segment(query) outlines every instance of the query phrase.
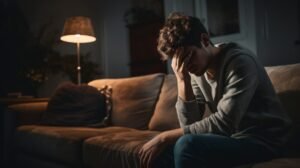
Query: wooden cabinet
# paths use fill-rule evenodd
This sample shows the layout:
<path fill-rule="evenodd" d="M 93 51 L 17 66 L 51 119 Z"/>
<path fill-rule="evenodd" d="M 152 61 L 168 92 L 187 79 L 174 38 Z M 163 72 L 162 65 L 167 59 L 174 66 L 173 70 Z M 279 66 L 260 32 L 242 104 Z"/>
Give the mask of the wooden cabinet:
<path fill-rule="evenodd" d="M 167 65 L 165 61 L 162 61 L 160 56 L 157 50 L 157 42 L 159 31 L 163 24 L 163 21 L 155 21 L 157 22 L 146 23 L 128 26 L 129 33 L 130 47 L 130 68 L 131 76 L 143 75 L 161 72 L 162 73 L 167 73 Z"/>

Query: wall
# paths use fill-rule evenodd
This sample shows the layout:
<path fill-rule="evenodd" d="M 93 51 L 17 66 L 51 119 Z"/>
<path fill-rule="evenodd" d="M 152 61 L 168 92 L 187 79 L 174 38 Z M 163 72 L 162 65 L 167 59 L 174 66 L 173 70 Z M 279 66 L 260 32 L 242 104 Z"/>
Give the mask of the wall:
<path fill-rule="evenodd" d="M 127 77 L 130 75 L 129 68 L 129 46 L 128 31 L 125 25 L 125 20 L 124 22 L 123 16 L 126 10 L 130 8 L 130 0 L 107 0 L 102 2 L 100 8 L 98 9 L 102 11 L 101 16 L 103 20 L 103 25 L 101 29 L 101 36 L 102 44 L 101 49 L 103 57 L 103 61 L 104 71 L 105 72 L 104 77 L 114 78 L 121 77 Z"/>
<path fill-rule="evenodd" d="M 299 45 L 300 37 L 300 0 L 285 0 L 283 4 L 281 0 L 275 0 L 270 3 L 270 1 L 264 0 L 255 0 L 256 19 L 257 25 L 256 27 L 257 31 L 257 42 L 258 54 L 263 64 L 268 66 L 275 65 L 280 65 L 296 63 L 300 63 L 300 43 Z"/>

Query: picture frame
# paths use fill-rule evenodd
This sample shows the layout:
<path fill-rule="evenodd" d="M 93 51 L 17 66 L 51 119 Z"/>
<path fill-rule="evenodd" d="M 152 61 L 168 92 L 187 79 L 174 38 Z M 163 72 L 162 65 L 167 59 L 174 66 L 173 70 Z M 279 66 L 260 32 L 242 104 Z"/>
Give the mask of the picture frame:
<path fill-rule="evenodd" d="M 246 25 L 246 11 L 245 2 L 242 0 L 229 0 L 231 5 L 227 5 L 229 1 L 209 0 L 194 0 L 195 8 L 195 14 L 207 28 L 212 41 L 212 42 L 217 43 L 227 42 L 230 41 L 234 41 L 242 39 L 245 37 Z"/>

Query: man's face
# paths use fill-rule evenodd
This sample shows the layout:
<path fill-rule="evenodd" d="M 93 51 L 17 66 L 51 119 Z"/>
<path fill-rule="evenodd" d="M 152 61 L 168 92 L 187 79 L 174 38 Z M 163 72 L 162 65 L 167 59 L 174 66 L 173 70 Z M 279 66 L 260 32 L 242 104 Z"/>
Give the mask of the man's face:
<path fill-rule="evenodd" d="M 182 53 L 186 54 L 184 57 L 184 62 L 188 72 L 197 76 L 200 76 L 204 74 L 208 67 L 209 63 L 209 51 L 206 49 L 208 48 L 202 47 L 201 48 L 194 46 L 189 46 L 184 48 L 185 52 Z"/>

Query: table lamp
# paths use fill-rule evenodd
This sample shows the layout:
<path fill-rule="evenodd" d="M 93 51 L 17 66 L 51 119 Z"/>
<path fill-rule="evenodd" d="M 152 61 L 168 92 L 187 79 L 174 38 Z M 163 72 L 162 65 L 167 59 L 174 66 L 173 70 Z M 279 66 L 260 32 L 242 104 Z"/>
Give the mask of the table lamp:
<path fill-rule="evenodd" d="M 60 39 L 63 41 L 77 44 L 77 73 L 78 85 L 82 84 L 81 83 L 81 75 L 80 56 L 80 43 L 87 43 L 94 42 L 96 39 L 94 33 L 94 32 L 91 21 L 88 17 L 78 16 L 74 17 L 71 17 L 66 19 L 64 26 L 62 35 Z"/>

